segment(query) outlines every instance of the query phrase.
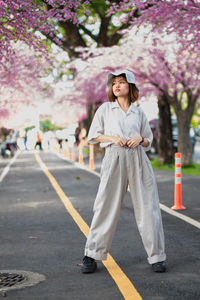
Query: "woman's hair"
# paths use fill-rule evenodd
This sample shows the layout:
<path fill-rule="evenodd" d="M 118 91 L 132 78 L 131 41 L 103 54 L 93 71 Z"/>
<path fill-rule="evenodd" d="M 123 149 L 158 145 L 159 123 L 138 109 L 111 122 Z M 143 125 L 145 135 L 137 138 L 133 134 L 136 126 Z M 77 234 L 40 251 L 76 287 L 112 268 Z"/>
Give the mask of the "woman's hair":
<path fill-rule="evenodd" d="M 129 83 L 128 82 L 129 86 L 129 98 L 130 102 L 134 102 L 138 100 L 139 94 L 139 90 L 135 84 Z M 115 76 L 114 76 L 111 82 L 111 83 L 108 93 L 108 98 L 110 102 L 114 102 L 115 101 L 117 97 L 113 94 L 112 84 L 114 79 L 117 77 L 122 76 L 127 82 L 125 74 L 121 74 L 123 75 Z"/>

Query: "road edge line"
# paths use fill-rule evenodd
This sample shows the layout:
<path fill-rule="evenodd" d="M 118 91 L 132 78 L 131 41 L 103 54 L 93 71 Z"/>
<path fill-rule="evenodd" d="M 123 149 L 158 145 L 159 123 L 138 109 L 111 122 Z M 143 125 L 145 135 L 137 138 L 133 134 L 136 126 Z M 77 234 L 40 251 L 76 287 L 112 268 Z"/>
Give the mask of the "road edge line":
<path fill-rule="evenodd" d="M 14 156 L 5 167 L 2 172 L 0 176 L 0 183 L 1 183 L 8 173 L 12 164 L 13 164 L 19 155 L 20 153 L 20 151 L 17 151 Z"/>
<path fill-rule="evenodd" d="M 194 226 L 198 228 L 199 230 L 200 228 L 200 222 L 197 221 L 193 219 L 178 212 L 173 210 L 170 208 L 160 203 L 160 207 L 163 211 L 167 212 L 167 213 L 177 217 Z"/>

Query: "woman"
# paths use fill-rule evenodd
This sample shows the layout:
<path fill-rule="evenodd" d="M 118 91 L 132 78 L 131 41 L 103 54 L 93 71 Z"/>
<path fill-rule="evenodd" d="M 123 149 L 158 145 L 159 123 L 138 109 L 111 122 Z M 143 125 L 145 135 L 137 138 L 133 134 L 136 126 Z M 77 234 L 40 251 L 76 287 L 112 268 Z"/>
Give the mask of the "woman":
<path fill-rule="evenodd" d="M 109 87 L 108 97 L 110 101 L 101 105 L 96 112 L 88 134 L 88 142 L 93 144 L 101 142 L 101 147 L 105 147 L 105 154 L 101 168 L 101 179 L 94 206 L 94 214 L 85 248 L 85 255 L 83 259 L 82 270 L 83 273 L 91 273 L 95 271 L 97 267 L 96 260 L 105 260 L 110 247 L 117 223 L 123 198 L 129 185 L 137 224 L 144 246 L 148 256 L 148 261 L 152 266 L 153 271 L 158 272 L 165 272 L 166 268 L 165 261 L 166 257 L 164 247 L 164 236 L 160 211 L 158 194 L 154 174 L 149 160 L 145 152 L 149 150 L 152 142 L 152 133 L 148 122 L 144 112 L 133 104 L 138 98 L 139 91 L 136 85 L 134 74 L 128 70 L 124 70 L 113 73 L 109 73 L 107 83 Z"/>

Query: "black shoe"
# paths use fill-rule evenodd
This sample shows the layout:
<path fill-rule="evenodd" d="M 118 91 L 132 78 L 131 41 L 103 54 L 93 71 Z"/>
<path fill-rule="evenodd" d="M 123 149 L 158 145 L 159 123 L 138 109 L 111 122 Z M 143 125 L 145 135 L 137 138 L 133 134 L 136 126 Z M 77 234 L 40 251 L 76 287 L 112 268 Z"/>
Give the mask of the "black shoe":
<path fill-rule="evenodd" d="M 152 264 L 152 268 L 154 272 L 160 272 L 161 273 L 166 271 L 166 265 L 165 261 L 161 261 L 163 262 L 159 262 Z"/>
<path fill-rule="evenodd" d="M 82 265 L 81 269 L 82 273 L 92 273 L 96 271 L 97 267 L 96 261 L 94 259 L 87 256 L 84 256 Z"/>

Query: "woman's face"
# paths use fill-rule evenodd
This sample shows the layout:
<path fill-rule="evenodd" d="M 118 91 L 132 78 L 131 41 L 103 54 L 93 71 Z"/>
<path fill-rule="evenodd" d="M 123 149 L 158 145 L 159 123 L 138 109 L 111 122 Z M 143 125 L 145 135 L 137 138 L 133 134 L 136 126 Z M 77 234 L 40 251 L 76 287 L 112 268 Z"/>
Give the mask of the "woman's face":
<path fill-rule="evenodd" d="M 113 94 L 117 97 L 124 97 L 129 95 L 129 85 L 125 78 L 122 76 L 118 76 L 114 78 L 112 82 L 112 86 Z"/>

